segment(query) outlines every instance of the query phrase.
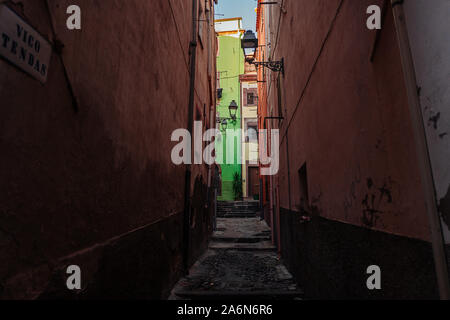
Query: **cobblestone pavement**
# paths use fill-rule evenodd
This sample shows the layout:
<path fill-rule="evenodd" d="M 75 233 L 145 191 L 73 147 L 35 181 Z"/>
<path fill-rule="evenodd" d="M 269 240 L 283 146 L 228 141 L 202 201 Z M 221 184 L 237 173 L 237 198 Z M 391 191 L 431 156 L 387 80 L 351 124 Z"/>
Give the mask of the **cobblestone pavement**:
<path fill-rule="evenodd" d="M 170 299 L 218 299 L 239 297 L 243 298 L 298 299 L 302 295 L 293 278 L 277 255 L 275 249 L 270 240 L 270 230 L 265 223 L 258 218 L 222 218 L 218 220 L 217 228 L 206 254 L 195 263 L 188 276 L 180 280 L 173 290 Z"/>

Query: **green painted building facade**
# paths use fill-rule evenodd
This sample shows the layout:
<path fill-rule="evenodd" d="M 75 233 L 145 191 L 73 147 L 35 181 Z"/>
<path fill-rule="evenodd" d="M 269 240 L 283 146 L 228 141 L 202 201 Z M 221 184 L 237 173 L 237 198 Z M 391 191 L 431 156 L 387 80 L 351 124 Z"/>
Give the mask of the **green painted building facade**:
<path fill-rule="evenodd" d="M 242 178 L 242 171 L 241 158 L 242 154 L 241 145 L 242 138 L 239 129 L 241 129 L 241 106 L 240 85 L 239 76 L 244 73 L 244 55 L 242 50 L 240 37 L 236 35 L 231 36 L 227 35 L 221 35 L 220 32 L 218 37 L 219 47 L 217 60 L 218 80 L 218 88 L 222 88 L 222 96 L 218 102 L 217 110 L 219 119 L 230 118 L 229 105 L 234 99 L 238 106 L 236 117 L 236 121 L 227 120 L 227 132 L 222 131 L 222 139 L 217 142 L 217 150 L 222 150 L 223 154 L 224 164 L 220 165 L 222 174 L 221 173 L 222 183 L 221 194 L 218 198 L 219 201 L 231 201 L 235 200 L 235 193 L 233 190 L 233 179 L 236 172 Z M 230 160 L 226 160 L 227 148 L 234 137 L 234 157 L 232 164 L 228 164 Z"/>

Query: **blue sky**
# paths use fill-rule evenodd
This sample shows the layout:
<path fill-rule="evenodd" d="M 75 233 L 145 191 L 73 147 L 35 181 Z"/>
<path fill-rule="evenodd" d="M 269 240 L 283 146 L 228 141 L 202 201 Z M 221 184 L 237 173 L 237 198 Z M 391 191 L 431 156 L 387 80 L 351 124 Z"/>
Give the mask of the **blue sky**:
<path fill-rule="evenodd" d="M 215 13 L 220 15 L 216 15 L 214 19 L 220 19 L 238 17 L 243 17 L 243 28 L 247 30 L 250 29 L 255 31 L 256 25 L 256 14 L 254 10 L 257 6 L 257 0 L 219 0 L 218 4 L 215 9 Z"/>

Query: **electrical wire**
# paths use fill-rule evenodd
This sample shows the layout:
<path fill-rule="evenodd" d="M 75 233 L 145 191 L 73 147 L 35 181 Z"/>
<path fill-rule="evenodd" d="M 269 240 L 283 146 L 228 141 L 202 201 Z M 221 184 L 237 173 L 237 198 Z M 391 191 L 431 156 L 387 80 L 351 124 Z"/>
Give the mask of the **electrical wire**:
<path fill-rule="evenodd" d="M 175 27 L 177 34 L 178 41 L 179 43 L 183 58 L 183 60 L 185 63 L 186 69 L 188 74 L 190 73 L 189 68 L 189 64 L 185 55 L 185 52 L 182 44 L 181 37 L 178 25 L 174 12 L 171 0 L 168 0 L 168 2 L 170 9 L 172 17 Z M 194 91 L 197 97 L 200 101 L 204 101 L 203 100 L 198 93 L 197 89 L 196 88 L 194 84 Z"/>
<path fill-rule="evenodd" d="M 342 7 L 344 0 L 341 0 L 336 11 L 335 16 L 334 16 L 329 29 L 322 43 L 321 47 L 317 56 L 314 62 L 311 70 L 308 76 L 308 78 L 302 91 L 292 114 L 289 120 L 285 131 L 282 137 L 280 145 L 282 144 L 287 134 L 293 119 L 299 107 L 311 80 L 313 74 L 316 69 L 316 67 L 325 47 L 325 45 L 330 36 L 333 29 L 338 16 Z"/>

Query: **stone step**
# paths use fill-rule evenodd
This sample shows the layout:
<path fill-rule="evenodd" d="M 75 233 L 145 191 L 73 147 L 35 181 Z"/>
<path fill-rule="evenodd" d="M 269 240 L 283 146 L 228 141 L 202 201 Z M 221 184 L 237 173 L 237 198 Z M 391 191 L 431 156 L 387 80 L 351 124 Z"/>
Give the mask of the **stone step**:
<path fill-rule="evenodd" d="M 217 210 L 217 212 L 257 212 L 260 210 L 252 210 L 248 209 L 250 210 L 240 209 L 219 209 L 221 210 Z"/>
<path fill-rule="evenodd" d="M 225 214 L 227 215 L 217 216 L 223 218 L 227 218 L 231 219 L 232 218 L 254 218 L 258 216 L 259 215 L 251 214 L 246 215 L 242 214 Z"/>
<path fill-rule="evenodd" d="M 234 207 L 230 208 L 226 207 L 224 209 L 224 207 L 222 208 L 218 208 L 218 210 L 229 210 L 227 211 L 234 210 L 242 210 L 246 211 L 250 210 L 252 211 L 256 210 L 260 210 L 259 209 L 258 207 L 253 208 L 249 207 Z"/>
<path fill-rule="evenodd" d="M 259 211 L 259 209 L 253 209 L 237 208 L 221 208 L 216 211 L 221 212 L 221 211 L 226 212 L 239 211 L 250 212 Z"/>
<path fill-rule="evenodd" d="M 221 212 L 216 212 L 219 214 L 237 214 L 235 215 L 244 214 L 254 214 L 254 215 L 259 213 L 260 212 L 250 211 L 223 211 Z"/>
<path fill-rule="evenodd" d="M 218 208 L 217 211 L 259 211 L 259 209 L 257 208 Z"/>
<path fill-rule="evenodd" d="M 252 212 L 254 213 L 260 211 L 258 210 L 244 210 L 241 209 L 237 210 L 217 210 L 217 212 L 230 213 L 236 213 L 234 212 L 240 213 L 238 212 L 245 213 Z"/>
<path fill-rule="evenodd" d="M 250 251 L 272 251 L 276 250 L 276 248 L 272 243 L 271 241 L 264 241 L 253 243 L 233 243 L 221 242 L 211 241 L 209 247 L 210 249 L 219 250 L 227 250 Z"/>
<path fill-rule="evenodd" d="M 233 300 L 237 298 L 241 301 L 242 300 L 303 300 L 304 294 L 302 290 L 294 289 L 296 290 L 265 291 L 233 291 L 235 290 L 227 291 L 201 290 L 194 291 L 182 290 L 173 292 L 175 295 L 183 299 L 196 300 Z"/>
<path fill-rule="evenodd" d="M 249 208 L 241 207 L 237 208 L 235 207 L 231 208 L 225 207 L 227 208 L 218 208 L 218 210 L 228 210 L 226 211 L 235 210 L 242 210 L 246 211 L 251 210 L 260 210 L 257 208 Z"/>
<path fill-rule="evenodd" d="M 240 238 L 234 237 L 227 237 L 214 235 L 212 238 L 212 241 L 216 242 L 237 243 L 255 243 L 265 241 L 269 241 L 271 240 L 270 236 L 263 236 L 243 237 L 238 237 Z"/>
<path fill-rule="evenodd" d="M 230 210 L 228 211 L 217 211 L 217 213 L 221 213 L 226 214 L 230 213 L 237 214 L 241 213 L 244 214 L 253 213 L 257 213 L 260 211 L 252 210 L 245 211 L 239 210 L 240 211 L 236 210 Z"/>
<path fill-rule="evenodd" d="M 231 214 L 240 215 L 238 214 L 247 215 L 256 215 L 260 213 L 258 212 L 251 211 L 245 212 L 240 211 L 236 212 L 232 211 L 229 211 L 225 212 L 217 212 L 218 215 L 222 214 L 223 215 L 227 214 Z"/>
<path fill-rule="evenodd" d="M 259 203 L 224 203 L 218 202 L 217 205 L 219 207 L 225 207 L 229 208 L 242 207 L 256 208 L 259 207 Z"/>
<path fill-rule="evenodd" d="M 222 205 L 218 204 L 218 207 L 225 208 L 256 208 L 260 206 L 258 205 Z"/>

